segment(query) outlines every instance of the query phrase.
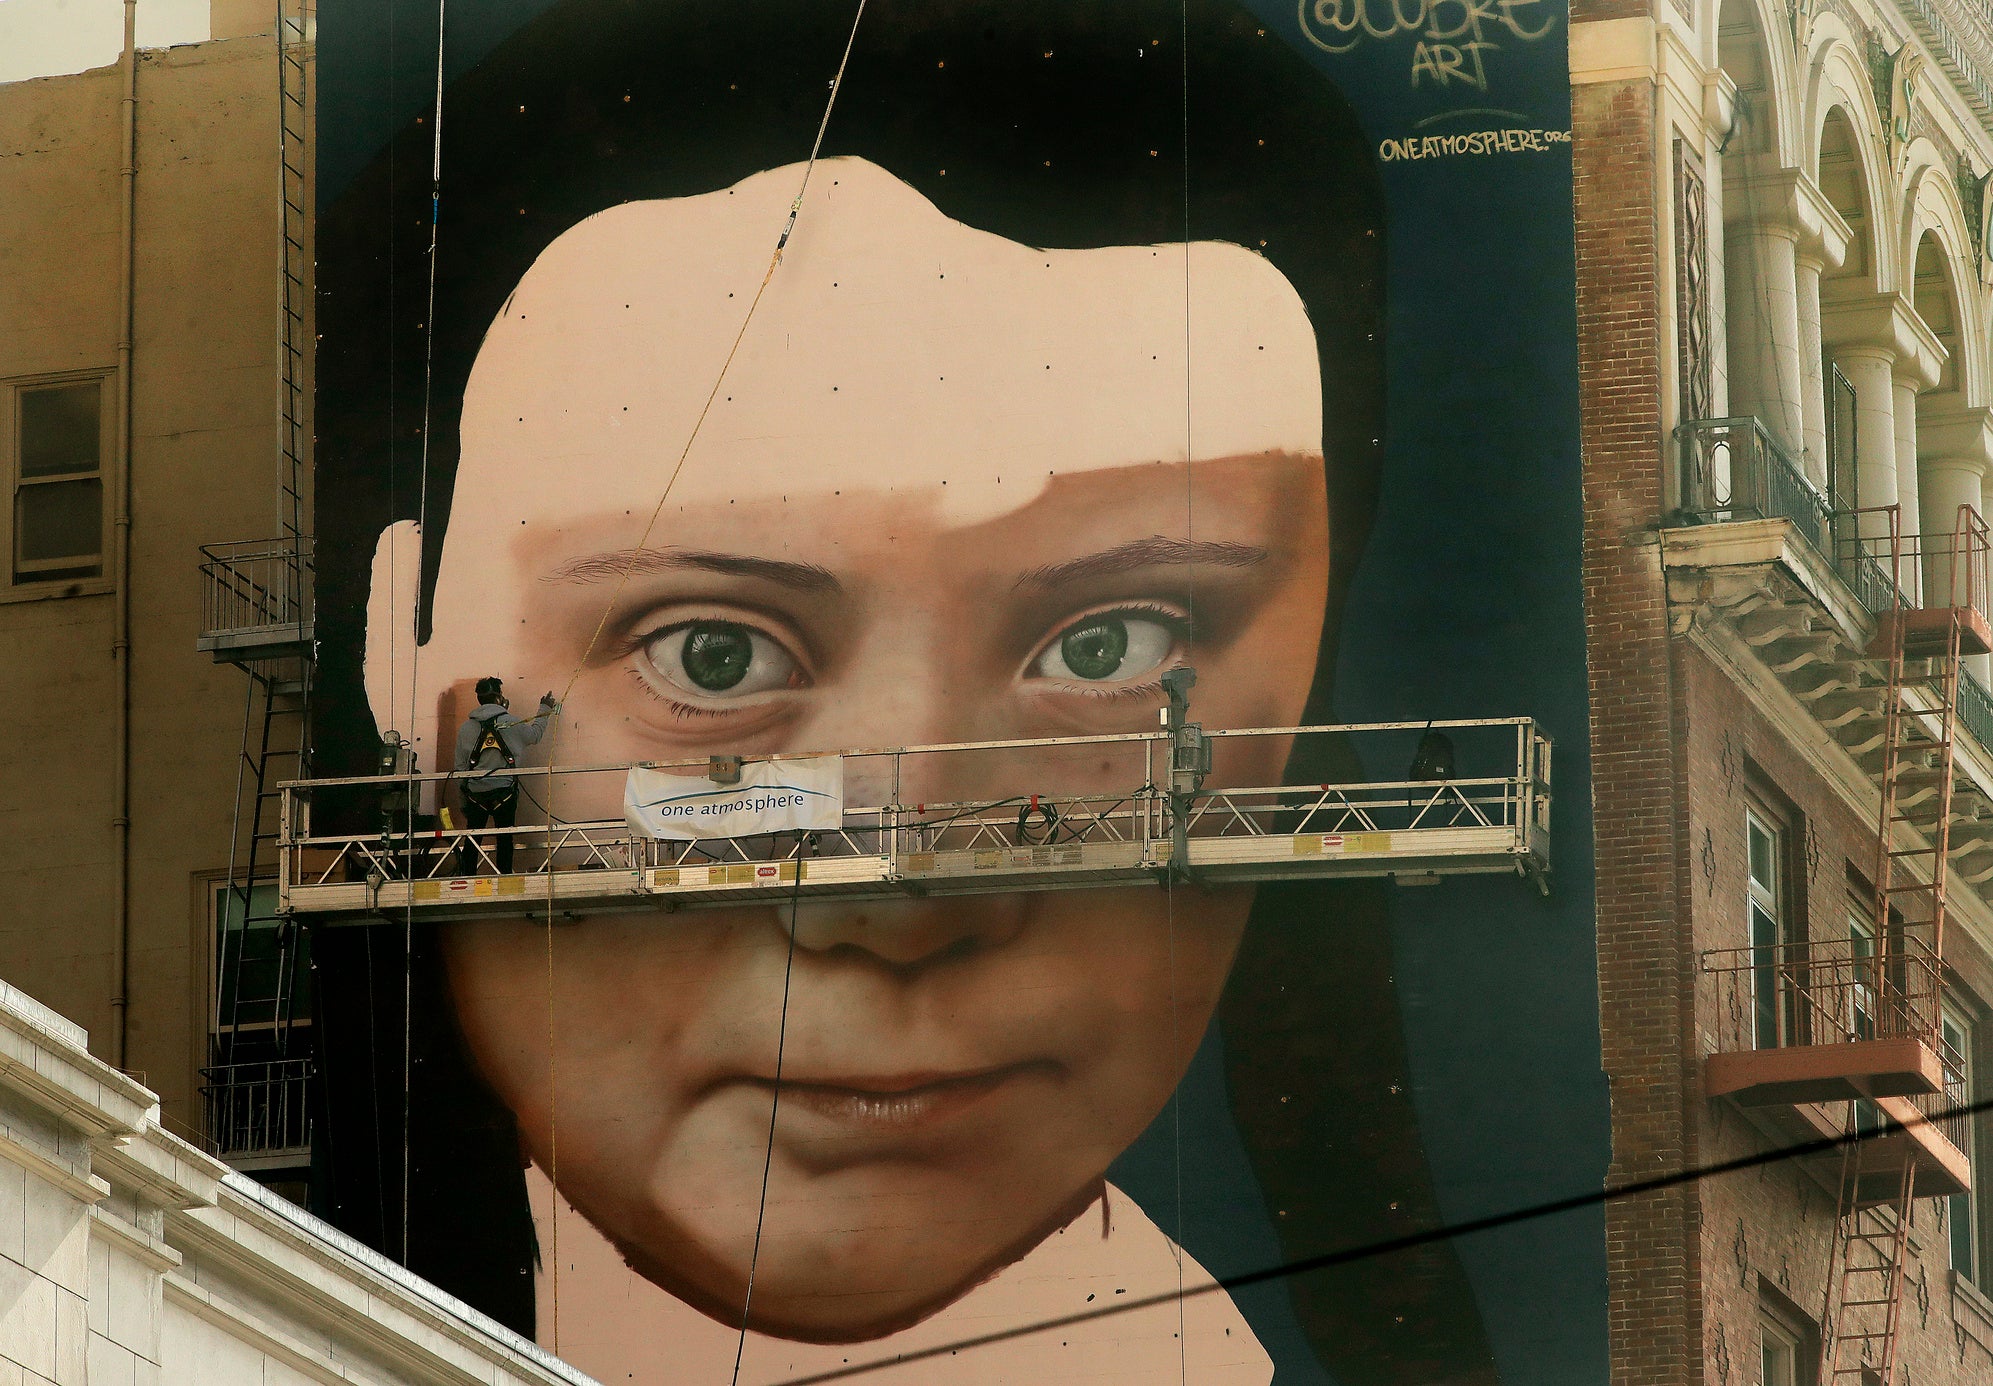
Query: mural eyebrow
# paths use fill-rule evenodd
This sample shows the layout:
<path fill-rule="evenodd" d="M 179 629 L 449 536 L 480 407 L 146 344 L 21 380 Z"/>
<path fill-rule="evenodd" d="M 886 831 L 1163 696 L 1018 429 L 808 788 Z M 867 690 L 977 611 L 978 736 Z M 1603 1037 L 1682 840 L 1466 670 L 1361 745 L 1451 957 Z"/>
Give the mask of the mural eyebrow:
<path fill-rule="evenodd" d="M 753 578 L 804 591 L 841 591 L 841 582 L 828 570 L 816 565 L 754 556 L 675 548 L 646 548 L 596 553 L 565 562 L 544 576 L 541 581 L 584 585 L 610 581 L 629 575 L 689 569 L 733 576 Z"/>
<path fill-rule="evenodd" d="M 1268 560 L 1268 549 L 1252 545 L 1219 541 L 1194 541 L 1154 535 L 1063 562 L 1030 569 L 1019 576 L 1013 587 L 1054 587 L 1077 580 L 1117 574 L 1152 566 L 1198 563 L 1235 568 L 1253 567 Z"/>

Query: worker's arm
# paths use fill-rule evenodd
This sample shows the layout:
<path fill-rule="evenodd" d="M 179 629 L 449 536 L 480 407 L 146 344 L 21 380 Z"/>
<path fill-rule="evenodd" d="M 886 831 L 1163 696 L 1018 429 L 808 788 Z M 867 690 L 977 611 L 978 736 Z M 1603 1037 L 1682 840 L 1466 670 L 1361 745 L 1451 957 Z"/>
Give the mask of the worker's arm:
<path fill-rule="evenodd" d="M 558 705 L 549 694 L 542 697 L 536 717 L 529 719 L 515 719 L 505 725 L 505 734 L 512 739 L 516 754 L 541 740 L 558 709 Z"/>
<path fill-rule="evenodd" d="M 525 750 L 540 741 L 545 734 L 550 718 L 536 717 L 532 719 L 516 719 L 503 725 L 502 732 L 513 749 L 516 758 L 523 758 Z"/>
<path fill-rule="evenodd" d="M 472 767 L 472 753 L 477 739 L 474 724 L 467 720 L 460 727 L 456 737 L 453 760 L 453 767 L 456 772 L 461 773 L 469 771 Z"/>

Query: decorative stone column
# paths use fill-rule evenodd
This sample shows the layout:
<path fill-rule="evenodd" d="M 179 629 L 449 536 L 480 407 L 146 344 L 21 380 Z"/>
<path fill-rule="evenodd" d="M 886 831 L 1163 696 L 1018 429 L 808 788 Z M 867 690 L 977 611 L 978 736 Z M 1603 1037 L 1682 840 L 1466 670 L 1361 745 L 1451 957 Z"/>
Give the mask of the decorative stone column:
<path fill-rule="evenodd" d="M 1952 575 L 1948 552 L 1939 537 L 1954 532 L 1960 505 L 1983 513 L 1983 480 L 1979 464 L 1964 458 L 1947 458 L 1940 460 L 1925 460 L 1920 468 L 1920 500 L 1925 517 L 1923 528 L 1934 542 L 1928 546 L 1924 567 L 1925 595 L 1930 605 L 1953 605 Z"/>
<path fill-rule="evenodd" d="M 1726 160 L 1722 191 L 1725 222 L 1725 339 L 1730 352 L 1730 415 L 1755 414 L 1788 450 L 1811 481 L 1824 490 L 1827 481 L 1826 406 L 1822 361 L 1822 274 L 1844 264 L 1852 233 L 1814 181 L 1798 170 L 1764 166 L 1761 156 L 1747 156 L 1742 168 Z"/>
<path fill-rule="evenodd" d="M 1898 505 L 1903 535 L 1919 533 L 1917 406 L 1920 391 L 1936 385 L 1944 348 L 1900 295 L 1875 295 L 1854 284 L 1827 285 L 1822 312 L 1823 334 L 1856 395 L 1857 502 L 1862 508 Z M 1860 532 L 1864 538 L 1887 541 L 1887 519 L 1878 515 L 1864 518 Z M 1902 575 L 1905 593 L 1914 597 L 1922 585 L 1919 575 L 1911 571 Z M 1886 551 L 1876 556 L 1887 563 Z"/>
<path fill-rule="evenodd" d="M 1917 432 L 1920 449 L 1920 490 L 1926 530 L 1955 530 L 1959 505 L 1968 505 L 1985 515 L 1986 478 L 1993 469 L 1993 408 L 1963 408 L 1956 394 L 1927 397 Z M 1926 563 L 1926 601 L 1943 602 L 1954 599 L 1949 564 L 1940 556 L 1938 561 Z M 1967 671 L 1985 687 L 1993 687 L 1993 656 L 1979 655 L 1965 660 Z"/>
<path fill-rule="evenodd" d="M 1803 463 L 1808 478 L 1825 493 L 1828 482 L 1826 400 L 1820 294 L 1823 261 L 1803 249 L 1796 258 L 1798 353 L 1801 382 L 1801 408 Z"/>
<path fill-rule="evenodd" d="M 1918 485 L 1917 422 L 1918 381 L 1899 374 L 1893 377 L 1894 398 L 1892 422 L 1895 442 L 1897 502 L 1899 508 L 1901 532 L 1907 542 L 1923 533 L 1922 512 Z M 1917 566 L 1905 564 L 1901 579 L 1906 594 L 1914 601 L 1921 601 L 1922 575 Z"/>
<path fill-rule="evenodd" d="M 1785 222 L 1768 219 L 1734 222 L 1725 229 L 1726 307 L 1731 413 L 1755 415 L 1796 458 L 1803 440 L 1799 310 L 1797 280 L 1797 232 Z"/>
<path fill-rule="evenodd" d="M 1895 422 L 1894 353 L 1885 346 L 1866 345 L 1841 348 L 1835 358 L 1856 394 L 1856 462 L 1859 506 L 1866 508 L 1898 504 L 1897 471 L 1897 442 Z M 1887 537 L 1887 522 L 1880 516 L 1865 517 L 1861 532 L 1866 537 Z"/>

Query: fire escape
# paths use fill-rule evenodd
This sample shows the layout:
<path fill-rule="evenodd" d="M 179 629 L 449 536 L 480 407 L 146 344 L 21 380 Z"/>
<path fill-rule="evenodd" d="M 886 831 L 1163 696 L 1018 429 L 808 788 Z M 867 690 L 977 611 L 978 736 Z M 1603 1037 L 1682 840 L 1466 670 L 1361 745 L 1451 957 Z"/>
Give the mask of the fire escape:
<path fill-rule="evenodd" d="M 282 781 L 311 774 L 310 718 L 314 657 L 312 549 L 308 529 L 309 230 L 309 89 L 312 0 L 278 0 L 275 37 L 278 127 L 279 362 L 276 538 L 202 546 L 203 621 L 198 647 L 246 675 L 245 705 L 227 875 L 216 899 L 215 952 L 208 1062 L 202 1070 L 205 1132 L 224 1158 L 267 1179 L 302 1170 L 309 1160 L 309 957 L 305 934 L 279 906 L 277 846 Z"/>
<path fill-rule="evenodd" d="M 1961 774 L 1960 762 L 1987 763 L 1986 696 L 1962 661 L 1990 650 L 1987 526 L 1972 509 L 1961 506 L 1948 532 L 1904 535 L 1897 508 L 1834 511 L 1754 420 L 1717 420 L 1686 426 L 1685 493 L 1697 518 L 1731 531 L 1669 530 L 1677 552 L 1667 566 L 1679 629 L 1721 620 L 1854 758 L 1878 791 L 1869 897 L 1843 938 L 1752 938 L 1752 947 L 1705 953 L 1702 966 L 1718 982 L 1731 1030 L 1705 1062 L 1705 1092 L 1749 1108 L 1775 1134 L 1794 1143 L 1828 1137 L 1850 1138 L 1814 1168 L 1838 1201 L 1821 1317 L 1821 1386 L 1894 1382 L 1914 1202 L 1965 1192 L 1971 1179 L 1961 1119 L 1947 1115 L 1967 1102 L 1962 1058 L 1946 1044 L 1942 1021 L 1947 895 L 1956 874 L 1973 886 L 1989 877 L 1979 861 L 1990 825 L 1988 783 Z"/>

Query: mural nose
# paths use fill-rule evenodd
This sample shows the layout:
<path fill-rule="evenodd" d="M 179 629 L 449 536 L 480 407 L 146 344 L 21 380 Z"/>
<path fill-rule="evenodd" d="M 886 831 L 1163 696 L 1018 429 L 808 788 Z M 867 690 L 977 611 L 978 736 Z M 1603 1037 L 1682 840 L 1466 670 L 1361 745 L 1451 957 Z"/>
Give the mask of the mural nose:
<path fill-rule="evenodd" d="M 942 899 L 803 903 L 797 909 L 793 926 L 797 948 L 820 954 L 849 950 L 896 969 L 913 968 L 935 962 L 955 959 L 1003 946 L 1022 931 L 1028 896 L 1006 893 Z"/>

